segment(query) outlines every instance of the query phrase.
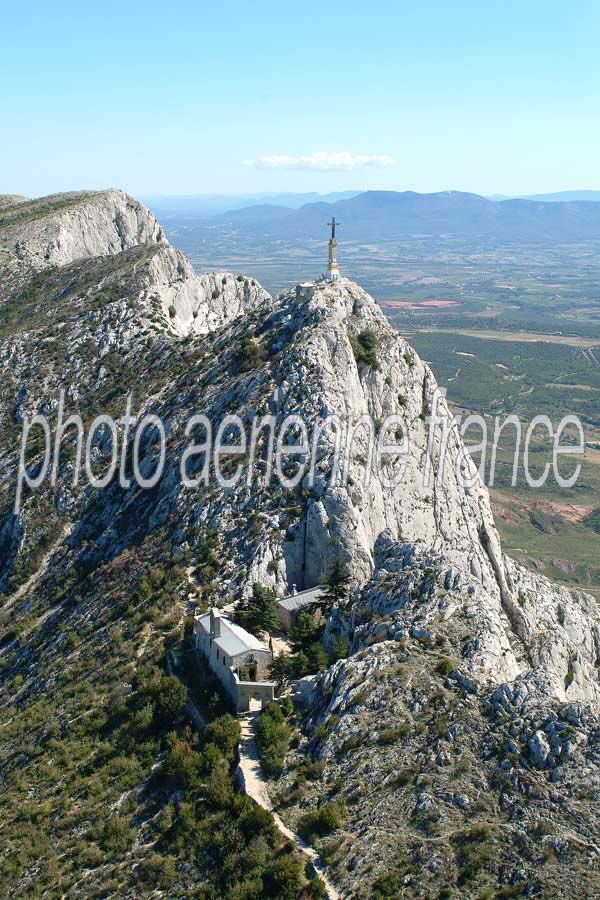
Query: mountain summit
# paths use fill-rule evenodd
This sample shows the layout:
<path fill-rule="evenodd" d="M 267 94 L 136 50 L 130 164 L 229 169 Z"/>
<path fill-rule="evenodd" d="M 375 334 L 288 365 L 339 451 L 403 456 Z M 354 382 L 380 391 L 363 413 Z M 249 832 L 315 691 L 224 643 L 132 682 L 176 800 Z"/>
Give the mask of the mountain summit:
<path fill-rule="evenodd" d="M 329 646 L 345 644 L 347 656 L 292 686 L 305 711 L 303 730 L 274 791 L 290 824 L 327 797 L 337 799 L 348 815 L 338 838 L 321 848 L 344 897 L 452 895 L 458 884 L 464 898 L 518 886 L 522 896 L 565 896 L 576 867 L 585 893 L 596 865 L 595 823 L 588 818 L 598 791 L 599 617 L 595 600 L 530 573 L 503 554 L 487 494 L 455 426 L 442 450 L 442 429 L 431 430 L 431 416 L 450 417 L 431 370 L 386 320 L 372 297 L 348 279 L 300 285 L 274 300 L 249 276 L 220 272 L 197 276 L 187 260 L 167 243 L 152 213 L 118 190 L 9 202 L 0 209 L 2 380 L 1 402 L 3 486 L 0 534 L 4 719 L 0 740 L 13 811 L 27 795 L 28 807 L 70 810 L 64 821 L 43 821 L 61 852 L 60 870 L 77 897 L 101 890 L 102 856 L 73 862 L 78 833 L 102 807 L 91 783 L 59 796 L 57 763 L 78 720 L 102 722 L 98 728 L 78 733 L 91 759 L 119 775 L 104 802 L 118 821 L 108 862 L 122 897 L 149 896 L 136 882 L 140 846 L 173 858 L 173 894 L 186 896 L 205 879 L 199 850 L 193 865 L 180 856 L 189 808 L 172 793 L 151 793 L 151 774 L 163 750 L 149 739 L 142 704 L 135 711 L 134 741 L 121 734 L 118 754 L 106 749 L 142 687 L 144 666 L 175 641 L 191 600 L 200 604 L 238 603 L 258 583 L 280 595 L 317 584 L 340 558 L 352 575 L 353 593 L 329 615 L 325 636 Z M 161 478 L 150 487 L 73 480 L 77 449 L 71 438 L 47 481 L 25 490 L 19 512 L 13 508 L 22 425 L 38 413 L 57 423 L 61 391 L 66 415 L 78 412 L 86 429 L 99 413 L 117 420 L 116 436 L 123 444 L 128 396 L 135 414 L 123 465 L 129 470 L 132 444 L 147 479 L 157 466 L 157 428 L 140 429 L 149 414 L 165 428 L 165 457 Z M 295 440 L 334 419 L 342 430 L 372 421 L 375 435 L 396 416 L 395 444 L 407 439 L 407 451 L 386 450 L 368 480 L 370 429 L 358 427 L 349 449 L 345 481 L 333 480 L 337 435 L 323 428 L 315 438 L 313 474 L 301 474 L 299 453 L 290 453 L 281 472 L 269 473 L 267 432 L 259 433 L 255 458 L 244 447 L 226 467 L 230 480 L 183 484 L 181 465 L 192 440 L 203 442 L 191 415 L 200 413 L 215 431 L 233 413 L 250 432 L 256 416 L 270 416 L 275 433 L 287 423 Z M 10 897 L 36 882 L 33 870 L 15 863 L 3 873 Z M 111 443 L 105 435 L 90 446 L 97 473 L 111 463 Z M 32 480 L 39 473 L 44 442 L 31 440 L 25 462 Z M 195 795 L 194 804 L 215 803 L 216 781 Z M 194 453 L 187 471 L 199 477 L 207 454 Z M 13 722 L 27 732 L 27 748 L 20 754 Z M 81 778 L 90 766 L 83 753 L 71 773 Z M 78 887 L 76 867 L 86 868 L 87 887 Z M 226 447 L 237 443 L 230 426 L 222 431 Z"/>

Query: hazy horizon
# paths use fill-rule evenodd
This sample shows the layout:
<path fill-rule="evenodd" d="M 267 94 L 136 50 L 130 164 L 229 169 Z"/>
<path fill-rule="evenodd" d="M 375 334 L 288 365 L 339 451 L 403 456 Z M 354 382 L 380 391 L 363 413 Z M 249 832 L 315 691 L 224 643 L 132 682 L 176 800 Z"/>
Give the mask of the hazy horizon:
<path fill-rule="evenodd" d="M 334 191 L 322 190 L 292 190 L 238 191 L 234 192 L 220 191 L 188 193 L 184 192 L 178 193 L 143 191 L 133 194 L 139 200 L 147 204 L 158 201 L 184 201 L 222 199 L 230 198 L 234 200 L 259 200 L 263 198 L 302 197 L 314 196 L 318 201 L 322 198 L 333 198 L 333 195 L 350 195 L 355 196 L 370 191 L 391 192 L 398 193 L 411 192 L 419 194 L 452 193 L 461 193 L 472 194 L 493 200 L 552 198 L 562 199 L 561 195 L 573 195 L 596 194 L 600 199 L 600 188 L 550 189 L 546 191 L 528 191 L 521 193 L 482 193 L 476 190 L 451 188 L 429 191 L 400 187 L 388 188 L 342 188 Z M 23 196 L 33 200 L 56 192 L 51 191 L 46 194 L 28 194 L 9 188 L 0 191 L 0 195 L 8 195 Z M 116 184 L 109 187 L 97 187 L 83 188 L 76 186 L 66 188 L 65 192 L 89 189 L 98 191 L 112 189 L 125 190 L 128 194 L 133 193 Z"/>

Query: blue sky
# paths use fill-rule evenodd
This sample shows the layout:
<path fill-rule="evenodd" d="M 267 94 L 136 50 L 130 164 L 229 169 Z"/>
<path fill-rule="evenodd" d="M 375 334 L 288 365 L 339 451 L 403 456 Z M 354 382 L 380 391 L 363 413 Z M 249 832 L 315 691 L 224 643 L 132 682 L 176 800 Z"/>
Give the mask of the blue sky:
<path fill-rule="evenodd" d="M 5 5 L 2 15 L 0 138 L 0 193 L 40 194 L 71 189 L 117 186 L 135 194 L 329 190 L 375 188 L 430 190 L 455 189 L 487 193 L 525 193 L 577 188 L 600 189 L 600 6 L 596 0 L 496 2 L 353 2 L 237 2 L 101 2 L 35 2 Z"/>

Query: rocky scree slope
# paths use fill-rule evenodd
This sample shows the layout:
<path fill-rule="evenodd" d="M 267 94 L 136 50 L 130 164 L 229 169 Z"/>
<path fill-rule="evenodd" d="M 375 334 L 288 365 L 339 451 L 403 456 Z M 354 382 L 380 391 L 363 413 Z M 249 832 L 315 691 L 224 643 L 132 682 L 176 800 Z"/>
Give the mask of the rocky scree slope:
<path fill-rule="evenodd" d="M 153 563 L 175 572 L 172 596 L 183 601 L 190 592 L 203 602 L 237 599 L 257 580 L 280 592 L 316 584 L 338 554 L 348 563 L 358 587 L 347 607 L 333 614 L 326 637 L 346 636 L 350 658 L 300 686 L 309 711 L 295 762 L 314 755 L 323 771 L 314 794 L 285 798 L 291 819 L 327 788 L 355 804 L 337 848 L 329 848 L 347 896 L 372 895 L 400 879 L 407 896 L 423 896 L 422 869 L 441 885 L 438 844 L 451 893 L 465 876 L 467 848 L 477 841 L 460 834 L 466 818 L 501 819 L 492 837 L 495 850 L 464 894 L 484 882 L 492 890 L 542 884 L 537 857 L 531 864 L 537 882 L 515 866 L 521 810 L 528 804 L 531 822 L 548 816 L 560 878 L 574 865 L 588 865 L 595 851 L 584 824 L 596 797 L 597 609 L 593 600 L 529 574 L 502 554 L 486 491 L 477 479 L 465 490 L 458 475 L 476 473 L 456 430 L 452 432 L 440 474 L 438 432 L 432 450 L 432 481 L 425 483 L 429 417 L 436 385 L 431 371 L 387 322 L 370 296 L 348 280 L 290 292 L 274 301 L 250 279 L 226 274 L 197 277 L 182 256 L 168 246 L 150 212 L 118 191 L 10 205 L 0 224 L 3 265 L 1 318 L 3 511 L 0 527 L 4 684 L 20 684 L 16 702 L 25 711 L 49 696 L 60 711 L 65 657 L 94 669 L 94 652 L 107 656 L 110 621 L 142 645 L 140 582 Z M 280 425 L 289 414 L 300 415 L 309 427 L 335 413 L 345 425 L 365 414 L 378 424 L 391 414 L 403 416 L 410 444 L 403 481 L 391 489 L 380 473 L 363 483 L 368 448 L 365 429 L 355 435 L 346 485 L 330 484 L 335 436 L 326 431 L 319 437 L 315 477 L 291 488 L 266 475 L 264 435 L 259 441 L 259 459 L 241 458 L 243 478 L 225 489 L 213 480 L 192 490 L 181 485 L 179 464 L 189 439 L 184 430 L 192 412 L 204 412 L 216 427 L 226 413 L 238 412 L 249 427 L 256 414 L 272 415 Z M 154 412 L 166 423 L 167 453 L 164 475 L 154 489 L 74 486 L 68 441 L 54 486 L 26 496 L 21 515 L 13 515 L 17 439 L 23 418 L 39 411 L 55 416 L 59 389 L 65 389 L 67 412 L 79 411 L 87 424 L 99 411 L 121 416 L 132 388 L 135 413 Z M 409 834 L 397 821 L 414 790 L 443 774 L 452 780 L 464 754 L 472 768 L 472 796 L 451 801 L 452 821 L 436 808 L 429 837 L 419 816 L 411 826 L 411 852 L 397 860 Z M 141 442 L 142 469 L 150 472 L 156 460 L 150 433 Z M 580 791 L 575 772 L 585 773 L 592 786 L 573 808 L 565 800 Z M 375 343 L 375 359 L 365 360 L 357 350 L 365 332 Z M 101 441 L 94 452 L 99 471 L 111 456 L 109 444 Z M 391 478 L 400 462 L 391 453 L 382 471 Z M 373 789 L 358 784 L 360 773 L 372 773 Z M 125 597 L 138 597 L 132 622 Z M 287 477 L 296 475 L 298 460 L 288 460 Z M 448 731 L 435 723 L 444 707 Z M 73 239 L 61 237 L 67 215 Z M 446 769 L 447 743 L 454 762 Z M 384 722 L 393 734 L 379 737 Z"/>
<path fill-rule="evenodd" d="M 551 597 L 563 626 L 535 624 L 526 643 L 508 629 L 504 638 L 518 660 L 524 648 L 530 656 L 516 680 L 497 684 L 475 664 L 485 628 L 494 627 L 493 599 L 470 573 L 461 572 L 440 553 L 416 543 L 398 542 L 385 532 L 377 542 L 374 576 L 328 621 L 327 632 L 331 641 L 342 633 L 350 644 L 349 656 L 321 674 L 304 680 L 296 687 L 307 711 L 299 744 L 289 755 L 281 777 L 271 787 L 276 809 L 291 827 L 300 827 L 308 815 L 329 802 L 346 811 L 342 826 L 329 836 L 314 839 L 317 848 L 330 860 L 342 896 L 354 898 L 389 897 L 571 897 L 574 876 L 582 896 L 595 897 L 600 881 L 597 834 L 600 744 L 596 704 L 569 698 L 574 676 L 570 665 L 562 685 L 543 657 L 558 658 L 557 645 L 581 659 L 597 621 L 594 602 L 536 579 L 537 600 L 527 573 L 511 569 L 514 586 L 521 590 L 524 609 L 537 604 L 542 616 Z M 557 639 L 559 626 L 571 636 Z"/>

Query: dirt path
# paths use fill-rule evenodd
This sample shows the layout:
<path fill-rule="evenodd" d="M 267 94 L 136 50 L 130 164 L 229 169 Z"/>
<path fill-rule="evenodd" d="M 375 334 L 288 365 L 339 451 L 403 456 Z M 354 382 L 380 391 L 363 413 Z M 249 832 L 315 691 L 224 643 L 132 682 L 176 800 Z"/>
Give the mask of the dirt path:
<path fill-rule="evenodd" d="M 136 658 L 141 658 L 145 651 L 149 640 L 152 633 L 154 629 L 152 623 L 146 623 L 144 626 L 141 640 L 136 652 Z"/>
<path fill-rule="evenodd" d="M 272 642 L 274 656 L 277 656 L 283 653 L 290 653 L 292 649 L 290 642 L 284 632 L 278 632 L 271 633 L 270 638 Z"/>
<path fill-rule="evenodd" d="M 341 896 L 333 886 L 326 876 L 324 867 L 317 852 L 311 847 L 297 834 L 287 827 L 280 817 L 274 810 L 268 794 L 265 780 L 260 765 L 260 759 L 254 737 L 254 725 L 258 713 L 252 712 L 239 717 L 241 729 L 240 752 L 240 761 L 238 769 L 238 779 L 243 790 L 259 805 L 271 813 L 279 831 L 288 840 L 292 841 L 303 854 L 308 858 L 312 867 L 322 880 L 325 886 L 329 900 L 342 900 Z"/>
<path fill-rule="evenodd" d="M 325 868 L 317 852 L 298 835 L 288 828 L 280 817 L 273 809 L 260 764 L 260 759 L 254 735 L 254 725 L 259 712 L 249 712 L 238 717 L 241 729 L 239 750 L 240 760 L 236 774 L 239 787 L 262 808 L 270 812 L 280 833 L 297 847 L 309 861 L 313 870 L 323 881 L 329 900 L 342 900 L 341 896 L 328 879 L 325 873 Z M 206 726 L 207 722 L 189 697 L 184 708 L 196 731 L 202 731 Z M 166 670 L 168 674 L 177 674 L 178 663 L 177 654 L 169 649 L 166 660 Z"/>
<path fill-rule="evenodd" d="M 3 606 L 3 610 L 8 610 L 13 604 L 19 600 L 29 591 L 34 587 L 46 571 L 49 560 L 64 540 L 71 532 L 71 524 L 66 524 L 54 543 L 52 544 L 43 557 L 38 568 L 29 578 L 25 583 L 20 586 L 16 592 L 9 597 Z"/>

